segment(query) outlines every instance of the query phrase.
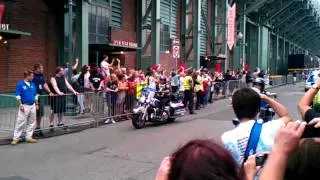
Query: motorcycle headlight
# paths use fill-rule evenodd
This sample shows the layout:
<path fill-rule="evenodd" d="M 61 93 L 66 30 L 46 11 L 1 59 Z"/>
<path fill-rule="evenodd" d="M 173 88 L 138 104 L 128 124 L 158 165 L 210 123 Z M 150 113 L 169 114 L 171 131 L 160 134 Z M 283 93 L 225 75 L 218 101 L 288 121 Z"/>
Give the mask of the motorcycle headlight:
<path fill-rule="evenodd" d="M 139 100 L 140 103 L 144 103 L 146 99 L 145 96 L 142 96 Z"/>

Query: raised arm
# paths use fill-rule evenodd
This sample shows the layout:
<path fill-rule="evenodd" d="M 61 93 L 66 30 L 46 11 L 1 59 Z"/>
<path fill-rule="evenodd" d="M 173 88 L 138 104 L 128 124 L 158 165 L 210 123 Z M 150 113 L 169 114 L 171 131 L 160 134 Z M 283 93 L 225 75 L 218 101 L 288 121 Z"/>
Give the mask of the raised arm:
<path fill-rule="evenodd" d="M 314 98 L 318 92 L 320 87 L 320 80 L 319 80 L 307 91 L 301 99 L 299 103 L 298 104 L 298 109 L 303 119 L 305 119 L 306 112 L 312 108 L 310 106 Z"/>
<path fill-rule="evenodd" d="M 287 108 L 283 105 L 277 101 L 272 98 L 269 97 L 265 95 L 261 95 L 261 99 L 270 105 L 278 116 L 283 120 L 285 124 L 286 124 L 292 120 L 292 118 Z"/>

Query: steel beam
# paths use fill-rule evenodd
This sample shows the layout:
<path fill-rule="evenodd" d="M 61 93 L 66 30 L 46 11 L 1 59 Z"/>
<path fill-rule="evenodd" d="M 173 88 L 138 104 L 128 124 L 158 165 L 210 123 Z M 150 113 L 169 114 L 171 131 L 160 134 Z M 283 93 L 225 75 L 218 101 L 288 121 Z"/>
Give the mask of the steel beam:
<path fill-rule="evenodd" d="M 192 0 L 193 2 L 193 7 L 192 5 L 193 11 L 193 48 L 193 59 L 195 67 L 196 68 L 200 68 L 200 42 L 201 24 L 200 18 L 201 16 L 201 1 L 199 0 Z M 157 1 L 159 0 L 155 0 Z"/>
<path fill-rule="evenodd" d="M 308 43 L 312 40 L 317 40 L 320 38 L 315 38 L 320 35 L 320 33 L 319 29 L 315 29 L 317 30 L 314 30 L 312 35 L 306 38 L 302 39 L 302 41 L 298 42 L 303 44 L 301 45 L 306 45 Z"/>
<path fill-rule="evenodd" d="M 158 0 L 153 0 L 151 1 L 152 5 L 152 25 L 151 30 L 152 28 L 151 37 L 151 44 L 152 44 L 151 49 L 152 55 L 151 53 L 152 59 L 152 64 L 159 64 L 160 60 L 160 20 L 161 22 L 160 15 L 160 1 Z"/>
<path fill-rule="evenodd" d="M 275 11 L 268 12 L 268 13 L 267 17 L 263 18 L 262 20 L 263 24 L 265 24 L 276 17 L 283 13 L 283 11 L 284 11 L 290 7 L 290 6 L 294 5 L 297 1 L 302 1 L 300 0 L 282 0 L 281 2 L 282 6 L 278 9 L 273 10 Z"/>
<path fill-rule="evenodd" d="M 301 23 L 299 22 L 310 19 L 311 16 L 311 18 L 315 16 L 311 15 L 305 15 L 307 16 L 302 16 L 297 20 L 296 20 L 292 23 L 291 23 L 287 26 L 283 26 L 283 27 L 279 32 L 280 34 L 284 34 L 288 32 L 293 31 L 291 30 L 298 28 L 296 27 L 301 25 Z"/>
<path fill-rule="evenodd" d="M 69 67 L 70 69 L 73 65 L 73 0 L 68 0 L 68 32 L 68 59 Z M 68 73 L 68 77 L 70 81 L 72 75 L 72 71 L 69 70 Z"/>
<path fill-rule="evenodd" d="M 211 35 L 213 40 L 213 44 L 212 55 L 215 55 L 215 50 L 216 46 L 215 48 L 216 36 L 216 0 L 212 0 L 214 1 L 211 1 L 211 26 L 212 30 L 211 31 Z M 210 33 L 209 31 L 208 33 Z"/>
<path fill-rule="evenodd" d="M 246 8 L 244 12 L 245 15 L 247 15 L 252 12 L 258 10 L 266 3 L 271 3 L 276 0 L 257 0 L 255 1 L 254 2 L 254 3 Z"/>
<path fill-rule="evenodd" d="M 277 29 L 283 24 L 289 20 L 293 17 L 294 17 L 303 10 L 307 10 L 308 8 L 309 7 L 304 8 L 306 7 L 299 6 L 299 8 L 288 16 L 285 16 L 287 17 L 281 20 L 282 21 L 275 23 L 277 24 L 273 24 L 275 25 L 274 29 Z"/>
<path fill-rule="evenodd" d="M 312 32 L 316 30 L 317 27 L 313 26 L 311 26 L 308 28 L 304 31 L 303 31 L 295 36 L 297 37 L 293 39 L 295 40 L 293 41 L 298 42 L 300 40 L 304 40 L 306 35 L 307 35 L 311 32 L 308 32 L 313 28 L 315 28 Z"/>
<path fill-rule="evenodd" d="M 181 42 L 181 51 L 180 56 L 182 60 L 187 61 L 186 51 L 187 47 L 186 33 L 187 21 L 186 15 L 187 7 L 187 0 L 181 0 L 181 17 L 180 15 L 181 21 L 181 38 L 180 36 Z"/>
<path fill-rule="evenodd" d="M 315 23 L 312 21 L 306 21 L 306 22 L 301 25 L 301 26 L 290 33 L 291 36 L 294 36 L 303 29 L 307 26 L 312 25 L 312 23 Z"/>

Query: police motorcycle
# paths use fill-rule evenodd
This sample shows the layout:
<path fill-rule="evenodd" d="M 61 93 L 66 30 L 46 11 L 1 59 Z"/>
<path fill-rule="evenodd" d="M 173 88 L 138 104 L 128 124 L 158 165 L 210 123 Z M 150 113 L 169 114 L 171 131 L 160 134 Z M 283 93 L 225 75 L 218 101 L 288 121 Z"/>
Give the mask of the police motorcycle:
<path fill-rule="evenodd" d="M 270 121 L 274 118 L 275 114 L 275 111 L 270 106 L 270 105 L 263 101 L 262 100 L 260 106 L 259 119 L 262 119 L 264 123 Z M 252 89 L 256 91 L 257 93 L 266 95 L 275 99 L 277 98 L 277 94 L 275 93 L 269 92 L 265 90 L 265 82 L 263 78 L 257 78 L 253 80 L 253 85 Z M 239 125 L 240 121 L 236 118 L 234 118 L 233 121 L 232 121 L 235 126 Z"/>
<path fill-rule="evenodd" d="M 165 79 L 160 78 L 160 83 L 157 87 L 156 93 L 148 88 L 144 88 L 142 92 L 142 96 L 139 100 L 138 104 L 133 110 L 132 125 L 137 129 L 144 128 L 147 122 L 156 123 L 171 122 L 175 121 L 176 118 L 185 114 L 185 110 L 184 106 L 179 97 L 171 93 L 170 89 L 166 83 Z"/>

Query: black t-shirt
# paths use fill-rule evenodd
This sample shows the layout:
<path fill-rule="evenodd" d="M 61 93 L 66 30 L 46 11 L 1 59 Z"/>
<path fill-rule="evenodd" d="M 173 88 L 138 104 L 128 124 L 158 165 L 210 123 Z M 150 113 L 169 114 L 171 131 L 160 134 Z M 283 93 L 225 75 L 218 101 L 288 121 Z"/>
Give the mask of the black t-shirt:
<path fill-rule="evenodd" d="M 104 78 L 101 74 L 92 74 L 91 76 L 90 74 L 89 80 L 93 85 L 94 88 L 97 89 L 100 87 L 100 84 L 102 80 L 103 82 Z"/>
<path fill-rule="evenodd" d="M 315 112 L 313 109 L 309 109 L 305 114 L 305 121 L 308 122 L 309 122 L 315 118 L 319 118 L 320 117 L 320 113 Z"/>
<path fill-rule="evenodd" d="M 117 81 L 110 81 L 107 83 L 107 87 L 110 89 L 114 90 L 118 88 L 118 84 Z"/>

